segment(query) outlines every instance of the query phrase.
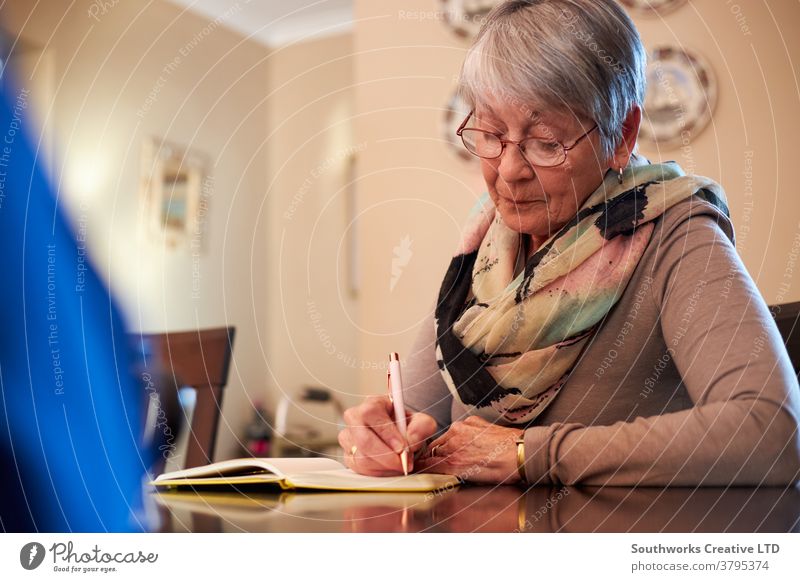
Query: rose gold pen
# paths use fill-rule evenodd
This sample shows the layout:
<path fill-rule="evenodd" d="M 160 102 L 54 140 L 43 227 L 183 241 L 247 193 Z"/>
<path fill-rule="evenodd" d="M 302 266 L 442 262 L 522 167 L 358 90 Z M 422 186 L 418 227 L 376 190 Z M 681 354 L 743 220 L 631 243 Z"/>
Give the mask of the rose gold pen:
<path fill-rule="evenodd" d="M 407 442 L 407 427 L 403 397 L 402 379 L 401 375 L 399 357 L 397 353 L 391 352 L 389 358 L 389 362 L 387 374 L 387 382 L 390 398 L 394 407 L 395 422 L 400 433 Z M 408 447 L 406 445 L 400 454 L 400 458 L 403 469 L 404 475 L 408 476 Z"/>

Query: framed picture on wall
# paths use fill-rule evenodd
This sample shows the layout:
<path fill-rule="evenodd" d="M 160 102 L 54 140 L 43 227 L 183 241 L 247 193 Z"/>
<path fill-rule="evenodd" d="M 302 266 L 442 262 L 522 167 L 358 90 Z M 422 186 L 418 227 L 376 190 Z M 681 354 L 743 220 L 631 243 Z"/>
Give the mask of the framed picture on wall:
<path fill-rule="evenodd" d="M 205 207 L 203 186 L 206 181 L 208 164 L 205 156 L 159 138 L 147 138 L 143 145 L 141 179 L 143 210 L 142 217 L 146 224 L 145 232 L 147 237 L 170 248 L 202 248 Z"/>

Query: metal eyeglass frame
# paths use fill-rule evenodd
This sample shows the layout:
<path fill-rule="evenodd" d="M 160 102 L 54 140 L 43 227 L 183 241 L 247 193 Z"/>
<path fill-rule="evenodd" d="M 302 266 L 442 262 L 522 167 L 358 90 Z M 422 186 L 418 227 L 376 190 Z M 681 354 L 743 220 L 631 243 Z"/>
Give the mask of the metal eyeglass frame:
<path fill-rule="evenodd" d="M 581 140 L 582 140 L 598 127 L 597 123 L 589 130 L 577 138 L 571 145 L 567 146 L 558 140 L 551 140 L 561 147 L 563 154 L 563 158 L 560 162 L 550 165 L 535 164 L 526 156 L 521 144 L 526 141 L 539 139 L 540 138 L 529 137 L 518 141 L 502 139 L 498 134 L 477 128 L 468 128 L 472 131 L 476 131 L 488 134 L 498 139 L 501 145 L 501 149 L 497 156 L 481 156 L 471 150 L 467 145 L 463 136 L 463 132 L 469 120 L 474 113 L 474 108 L 465 118 L 455 133 L 460 137 L 465 148 L 470 153 L 482 159 L 497 159 L 501 157 L 507 144 L 512 144 L 517 145 L 523 157 L 531 166 L 542 167 L 556 167 L 561 165 L 566 161 L 568 152 L 576 147 Z"/>

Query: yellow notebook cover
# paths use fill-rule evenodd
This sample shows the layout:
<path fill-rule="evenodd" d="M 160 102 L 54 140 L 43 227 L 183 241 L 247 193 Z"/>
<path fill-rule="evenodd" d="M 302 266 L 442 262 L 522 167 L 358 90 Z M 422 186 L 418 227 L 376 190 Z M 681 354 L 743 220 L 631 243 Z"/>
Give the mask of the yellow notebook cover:
<path fill-rule="evenodd" d="M 456 476 L 430 473 L 417 473 L 406 476 L 374 477 L 358 474 L 333 459 L 323 458 L 242 458 L 213 463 L 209 465 L 162 474 L 150 483 L 158 488 L 190 487 L 195 488 L 220 486 L 251 485 L 279 486 L 282 490 L 305 489 L 348 491 L 384 491 L 391 492 L 414 491 L 423 492 L 455 487 L 460 483 Z"/>

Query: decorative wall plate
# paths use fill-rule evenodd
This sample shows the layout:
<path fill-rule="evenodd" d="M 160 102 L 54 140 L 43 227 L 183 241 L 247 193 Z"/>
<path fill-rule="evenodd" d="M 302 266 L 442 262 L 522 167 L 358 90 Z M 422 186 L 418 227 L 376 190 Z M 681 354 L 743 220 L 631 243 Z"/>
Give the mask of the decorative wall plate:
<path fill-rule="evenodd" d="M 621 3 L 630 10 L 643 15 L 661 16 L 678 8 L 687 3 L 688 0 L 621 0 Z"/>
<path fill-rule="evenodd" d="M 472 162 L 477 163 L 478 158 L 467 151 L 456 132 L 465 117 L 469 114 L 470 110 L 469 106 L 462 99 L 458 97 L 457 93 L 453 93 L 445 107 L 445 111 L 442 125 L 443 137 L 449 149 L 455 153 L 459 158 L 467 162 Z"/>
<path fill-rule="evenodd" d="M 445 25 L 449 28 L 459 37 L 471 39 L 477 34 L 485 17 L 494 7 L 502 2 L 502 0 L 439 0 L 439 4 L 443 13 Z"/>
<path fill-rule="evenodd" d="M 673 46 L 661 46 L 652 50 L 648 60 L 647 75 L 647 90 L 639 139 L 664 147 L 687 145 L 710 121 L 717 98 L 717 84 L 710 65 L 699 55 L 684 48 Z"/>

